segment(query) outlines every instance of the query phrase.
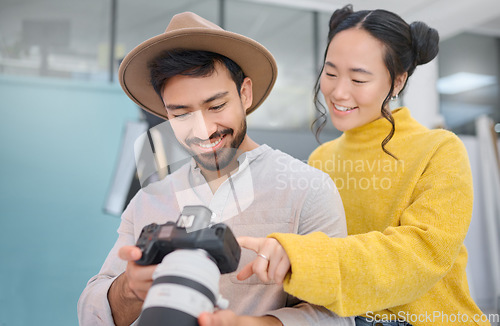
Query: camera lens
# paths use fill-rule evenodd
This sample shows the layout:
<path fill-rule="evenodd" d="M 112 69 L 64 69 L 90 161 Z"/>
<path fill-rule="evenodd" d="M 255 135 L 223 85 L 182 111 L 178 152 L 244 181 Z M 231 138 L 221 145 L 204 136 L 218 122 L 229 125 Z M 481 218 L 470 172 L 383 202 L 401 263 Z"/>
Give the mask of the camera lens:
<path fill-rule="evenodd" d="M 219 286 L 220 272 L 216 264 L 212 261 L 204 250 L 198 249 L 194 250 L 177 250 L 165 256 L 162 263 L 158 265 L 153 275 L 153 283 L 144 302 L 141 315 L 137 324 L 141 326 L 150 325 L 172 325 L 185 326 L 198 325 L 197 318 L 203 312 L 213 312 L 219 293 Z"/>

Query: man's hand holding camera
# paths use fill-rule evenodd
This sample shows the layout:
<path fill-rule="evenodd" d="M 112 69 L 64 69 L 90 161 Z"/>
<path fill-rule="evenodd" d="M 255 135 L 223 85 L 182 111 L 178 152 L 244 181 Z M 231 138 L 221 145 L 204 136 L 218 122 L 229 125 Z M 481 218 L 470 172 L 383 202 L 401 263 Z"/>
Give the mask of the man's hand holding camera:
<path fill-rule="evenodd" d="M 126 270 L 112 284 L 108 293 L 108 298 L 113 311 L 122 311 L 123 313 L 112 315 L 116 325 L 130 325 L 137 317 L 140 313 L 142 308 L 143 302 L 152 284 L 152 275 L 157 265 L 141 266 L 134 262 L 142 257 L 142 252 L 137 246 L 125 246 L 120 249 L 118 254 L 121 259 L 128 262 Z"/>
<path fill-rule="evenodd" d="M 227 305 L 217 299 L 220 273 L 228 273 L 236 270 L 240 256 L 240 246 L 229 228 L 223 224 L 210 225 L 212 213 L 208 208 L 201 206 L 185 206 L 176 224 L 171 222 L 161 225 L 151 224 L 144 227 L 138 240 L 136 246 L 125 246 L 119 249 L 118 256 L 127 263 L 126 270 L 113 283 L 108 293 L 112 303 L 112 311 L 126 312 L 113 317 L 117 325 L 132 323 L 136 316 L 140 314 L 139 324 L 160 323 L 165 317 L 177 319 L 181 313 L 187 325 L 187 319 L 197 319 L 200 326 L 251 325 L 282 325 L 277 318 L 270 316 L 255 317 L 247 316 L 240 316 L 229 310 L 223 310 Z M 244 280 L 255 273 L 261 278 L 278 278 L 280 282 L 290 267 L 287 255 L 281 246 L 276 246 L 273 239 L 257 239 L 244 237 L 240 240 L 243 246 L 258 253 L 257 259 L 246 266 L 237 277 Z M 188 232 L 188 228 L 193 228 L 194 232 Z"/>
<path fill-rule="evenodd" d="M 153 281 L 152 276 L 157 265 L 152 265 L 146 266 L 138 265 L 135 261 L 141 258 L 142 252 L 137 246 L 124 246 L 119 251 L 119 257 L 124 260 L 128 261 L 126 270 L 124 274 L 127 281 L 127 286 L 139 301 L 144 301 Z"/>
<path fill-rule="evenodd" d="M 123 274 L 121 274 L 113 284 L 108 294 L 120 295 L 122 300 L 110 300 L 110 302 L 118 302 L 127 303 L 128 309 L 123 311 L 128 311 L 128 314 L 121 314 L 121 316 L 114 316 L 116 325 L 129 325 L 141 311 L 144 299 L 145 299 L 153 281 L 153 273 L 158 265 L 151 265 L 143 266 L 136 263 L 142 256 L 142 250 L 135 246 L 124 246 L 119 251 L 119 257 L 128 262 L 126 270 Z M 197 318 L 200 326 L 239 326 L 262 325 L 282 325 L 279 320 L 271 316 L 254 317 L 248 316 L 239 316 L 229 310 L 218 310 L 213 313 L 204 312 Z"/>
<path fill-rule="evenodd" d="M 199 325 L 202 326 L 275 326 L 282 326 L 282 323 L 276 318 L 272 316 L 263 316 L 259 317 L 249 316 L 240 316 L 229 310 L 219 310 L 212 313 L 202 313 L 198 319 Z"/>

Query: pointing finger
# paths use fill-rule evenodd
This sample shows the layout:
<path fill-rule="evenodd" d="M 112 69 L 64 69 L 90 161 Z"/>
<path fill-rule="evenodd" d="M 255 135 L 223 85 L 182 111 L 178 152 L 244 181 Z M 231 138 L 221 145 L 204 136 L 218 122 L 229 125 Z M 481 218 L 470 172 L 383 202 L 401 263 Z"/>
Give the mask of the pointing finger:
<path fill-rule="evenodd" d="M 238 237 L 237 240 L 240 246 L 247 249 L 251 250 L 257 253 L 258 253 L 261 247 L 265 240 L 265 238 L 260 238 L 248 237 L 244 236 L 242 237 Z"/>
<path fill-rule="evenodd" d="M 251 276 L 253 275 L 253 268 L 252 270 L 253 261 L 249 263 L 244 267 L 242 269 L 238 274 L 237 277 L 238 280 L 242 281 L 247 279 Z"/>

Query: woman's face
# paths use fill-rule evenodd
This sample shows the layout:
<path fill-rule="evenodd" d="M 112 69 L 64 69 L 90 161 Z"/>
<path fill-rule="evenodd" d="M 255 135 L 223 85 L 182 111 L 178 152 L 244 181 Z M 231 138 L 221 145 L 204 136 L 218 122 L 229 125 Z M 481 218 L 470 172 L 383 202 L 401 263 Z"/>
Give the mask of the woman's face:
<path fill-rule="evenodd" d="M 381 117 L 381 107 L 383 102 L 390 90 L 391 84 L 390 74 L 384 63 L 384 47 L 382 43 L 362 29 L 351 28 L 340 32 L 333 38 L 329 45 L 324 66 L 320 79 L 320 88 L 329 109 L 332 122 L 335 128 L 341 131 L 346 131 L 364 125 Z"/>

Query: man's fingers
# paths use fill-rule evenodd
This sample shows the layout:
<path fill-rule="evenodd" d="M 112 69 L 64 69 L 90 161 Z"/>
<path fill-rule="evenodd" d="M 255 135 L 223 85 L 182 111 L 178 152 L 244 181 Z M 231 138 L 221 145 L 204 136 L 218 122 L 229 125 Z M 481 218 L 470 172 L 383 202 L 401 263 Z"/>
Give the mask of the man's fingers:
<path fill-rule="evenodd" d="M 130 261 L 134 261 L 140 259 L 142 256 L 142 252 L 138 247 L 134 246 L 125 246 L 121 248 L 120 247 L 118 254 L 119 258 L 123 260 Z"/>
<path fill-rule="evenodd" d="M 128 286 L 139 299 L 144 300 L 148 292 L 152 285 L 152 277 L 157 265 L 143 266 L 138 265 L 132 261 L 129 261 L 126 268 L 125 274 L 127 278 L 127 282 Z"/>
<path fill-rule="evenodd" d="M 158 265 L 152 265 L 144 266 L 138 265 L 134 262 L 130 261 L 127 266 L 126 272 L 128 277 L 133 280 L 135 280 L 143 282 L 152 282 L 152 276 L 157 266 Z"/>
<path fill-rule="evenodd" d="M 231 326 L 242 325 L 238 321 L 238 317 L 233 311 L 229 310 L 218 310 L 213 313 L 209 313 L 205 312 L 201 313 L 198 319 L 200 326 Z"/>
<path fill-rule="evenodd" d="M 200 326 L 211 326 L 212 324 L 213 315 L 209 313 L 205 312 L 202 312 L 198 318 L 198 321 Z"/>

